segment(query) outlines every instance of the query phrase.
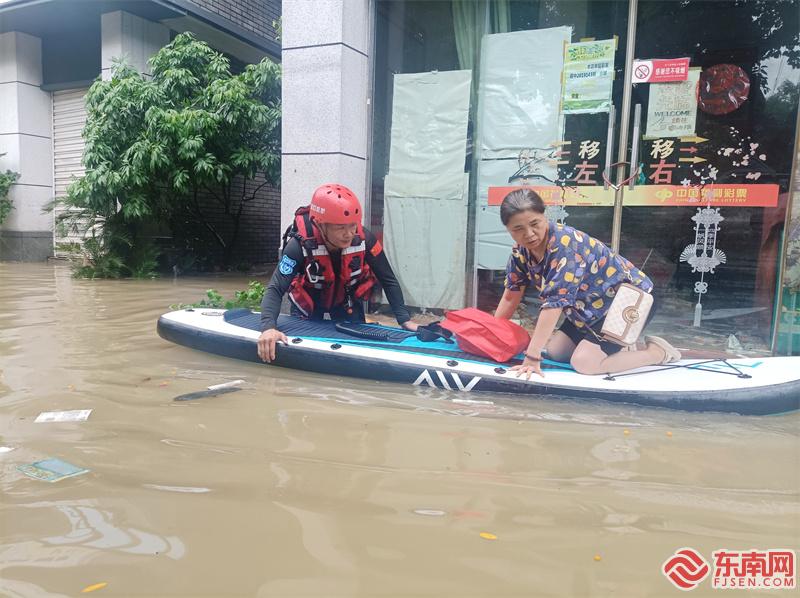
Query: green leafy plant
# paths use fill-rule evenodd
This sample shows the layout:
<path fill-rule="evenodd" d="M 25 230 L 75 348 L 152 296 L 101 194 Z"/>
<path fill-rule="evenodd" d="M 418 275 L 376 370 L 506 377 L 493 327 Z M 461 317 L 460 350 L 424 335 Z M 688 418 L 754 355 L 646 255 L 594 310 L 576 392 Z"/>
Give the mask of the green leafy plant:
<path fill-rule="evenodd" d="M 171 233 L 177 246 L 197 262 L 205 262 L 210 255 L 220 254 L 224 266 L 230 265 L 238 241 L 243 210 L 265 186 L 278 186 L 280 174 L 280 67 L 266 59 L 233 76 L 226 58 L 189 34 L 181 34 L 151 58 L 152 78 L 146 78 L 122 62 L 115 63 L 111 80 L 94 82 L 87 95 L 87 123 L 84 130 L 86 175 L 69 186 L 63 217 L 76 227 L 94 228 L 99 236 L 123 234 L 134 241 L 129 245 L 102 241 L 100 250 L 121 252 L 116 254 L 131 272 L 145 272 L 154 255 L 148 251 L 136 251 L 140 242 L 150 233 Z"/>
<path fill-rule="evenodd" d="M 76 267 L 73 273 L 75 277 L 92 279 L 97 278 L 121 278 L 125 270 L 125 266 L 121 258 L 114 253 L 107 250 L 105 246 L 105 236 L 99 237 L 92 237 L 85 240 L 83 246 L 84 251 L 82 264 Z"/>
<path fill-rule="evenodd" d="M 276 41 L 280 41 L 282 36 L 282 17 L 277 18 L 272 21 L 272 26 L 275 32 L 275 37 L 274 35 Z"/>
<path fill-rule="evenodd" d="M 13 208 L 13 204 L 11 200 L 8 196 L 11 187 L 19 177 L 19 174 L 10 170 L 6 170 L 5 172 L 0 172 L 0 225 L 4 222 Z M 6 154 L 0 154 L 1 157 Z"/>
<path fill-rule="evenodd" d="M 246 290 L 235 291 L 233 299 L 226 300 L 216 289 L 207 289 L 205 298 L 198 302 L 189 304 L 174 304 L 169 307 L 174 310 L 193 307 L 206 308 L 222 308 L 227 309 L 242 308 L 259 309 L 265 291 L 265 287 L 260 281 L 250 281 Z"/>

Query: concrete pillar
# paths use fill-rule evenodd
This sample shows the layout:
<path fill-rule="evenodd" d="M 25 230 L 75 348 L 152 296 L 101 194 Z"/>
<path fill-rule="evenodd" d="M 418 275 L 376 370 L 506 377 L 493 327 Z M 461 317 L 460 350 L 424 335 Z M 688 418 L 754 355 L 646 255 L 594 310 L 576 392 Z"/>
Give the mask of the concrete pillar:
<path fill-rule="evenodd" d="M 170 30 L 165 26 L 122 11 L 116 11 L 103 14 L 101 18 L 101 44 L 102 48 L 101 65 L 103 80 L 110 80 L 114 58 L 122 58 L 139 72 L 147 75 L 151 75 L 148 60 L 161 48 L 170 42 Z"/>
<path fill-rule="evenodd" d="M 0 33 L 0 155 L 0 171 L 13 170 L 21 175 L 9 193 L 15 207 L 0 229 L 0 260 L 43 261 L 53 253 L 53 215 L 41 211 L 53 198 L 52 121 L 52 104 L 51 93 L 41 90 L 42 78 L 41 39 L 21 32 Z"/>
<path fill-rule="evenodd" d="M 282 229 L 289 225 L 297 207 L 307 204 L 314 189 L 322 183 L 336 182 L 349 186 L 367 208 L 369 199 L 366 192 L 369 106 L 369 45 L 371 22 L 369 16 L 369 0 L 284 0 L 282 6 L 282 152 L 281 217 Z"/>

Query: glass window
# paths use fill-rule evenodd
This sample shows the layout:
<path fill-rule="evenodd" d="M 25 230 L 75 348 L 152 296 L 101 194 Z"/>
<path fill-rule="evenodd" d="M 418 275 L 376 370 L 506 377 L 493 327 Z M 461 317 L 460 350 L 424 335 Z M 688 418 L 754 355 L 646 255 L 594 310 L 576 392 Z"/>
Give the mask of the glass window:
<path fill-rule="evenodd" d="M 476 303 L 480 309 L 493 310 L 502 294 L 503 270 L 513 241 L 499 221 L 499 202 L 509 190 L 521 186 L 534 187 L 548 204 L 548 215 L 610 244 L 618 240 L 620 252 L 650 275 L 663 302 L 654 325 L 668 331 L 684 347 L 769 350 L 773 339 L 785 216 L 793 161 L 800 75 L 800 5 L 797 1 L 703 0 L 449 0 L 377 0 L 371 200 L 371 226 L 382 237 L 410 304 L 423 308 L 455 308 Z M 663 81 L 624 86 L 635 69 L 625 70 L 630 9 L 635 8 L 635 58 L 653 61 Z M 532 291 L 525 303 L 533 316 L 539 305 Z M 683 65 L 685 82 L 675 81 Z M 629 177 L 632 185 L 616 186 Z"/>
<path fill-rule="evenodd" d="M 641 173 L 635 192 L 624 194 L 620 251 L 645 269 L 666 301 L 654 324 L 682 337 L 682 345 L 722 349 L 767 351 L 771 348 L 776 301 L 776 290 L 794 149 L 800 58 L 798 39 L 800 12 L 797 2 L 694 1 L 641 0 L 638 5 L 636 58 L 649 59 L 688 57 L 692 69 L 691 84 L 667 83 L 634 85 L 631 112 L 639 104 L 641 117 L 639 135 L 631 141 L 637 144 Z M 668 95 L 672 89 L 682 89 L 686 104 Z M 690 104 L 697 113 L 686 116 L 682 110 Z"/>

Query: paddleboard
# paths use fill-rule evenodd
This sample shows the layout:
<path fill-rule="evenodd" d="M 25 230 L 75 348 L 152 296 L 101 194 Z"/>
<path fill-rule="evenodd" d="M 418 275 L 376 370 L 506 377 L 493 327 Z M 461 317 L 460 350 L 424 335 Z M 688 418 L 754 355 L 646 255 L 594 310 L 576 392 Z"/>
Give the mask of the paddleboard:
<path fill-rule="evenodd" d="M 415 335 L 399 328 L 370 324 L 347 324 L 345 332 L 331 321 L 312 321 L 282 314 L 277 327 L 287 335 L 290 343 L 277 345 L 275 361 L 267 365 L 319 373 L 431 387 L 458 392 L 484 392 L 522 394 L 590 400 L 598 400 L 691 411 L 715 411 L 754 415 L 776 414 L 800 409 L 800 357 L 773 357 L 717 359 L 688 359 L 672 364 L 646 367 L 618 374 L 589 376 L 577 373 L 567 364 L 545 360 L 545 378 L 534 375 L 529 381 L 509 369 L 520 360 L 501 364 L 463 352 L 456 343 L 419 341 Z M 257 340 L 260 334 L 260 314 L 244 309 L 223 310 L 195 308 L 170 312 L 160 317 L 157 326 L 158 335 L 180 345 L 234 359 L 262 363 L 257 354 Z"/>

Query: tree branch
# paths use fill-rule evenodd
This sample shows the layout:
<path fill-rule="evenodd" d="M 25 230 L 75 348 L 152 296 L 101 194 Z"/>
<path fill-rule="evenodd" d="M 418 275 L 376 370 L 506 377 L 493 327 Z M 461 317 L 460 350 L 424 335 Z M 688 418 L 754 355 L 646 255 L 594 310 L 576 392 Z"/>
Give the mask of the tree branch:
<path fill-rule="evenodd" d="M 223 250 L 227 249 L 227 245 L 222 237 L 210 223 L 206 219 L 203 214 L 197 199 L 198 188 L 195 186 L 193 189 L 192 202 L 197 216 L 199 220 L 212 235 Z"/>
<path fill-rule="evenodd" d="M 205 185 L 203 185 L 203 189 L 207 191 L 225 208 L 225 204 L 223 200 L 209 187 Z"/>
<path fill-rule="evenodd" d="M 253 192 L 249 198 L 241 200 L 244 202 L 248 202 L 254 200 L 258 192 L 259 191 L 265 186 L 269 185 L 270 183 L 269 181 L 265 181 L 256 188 Z"/>

